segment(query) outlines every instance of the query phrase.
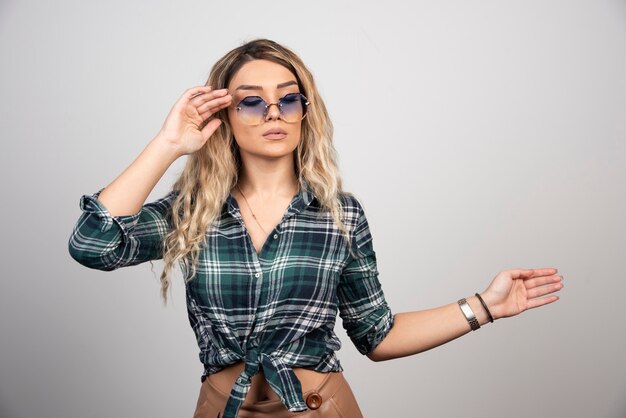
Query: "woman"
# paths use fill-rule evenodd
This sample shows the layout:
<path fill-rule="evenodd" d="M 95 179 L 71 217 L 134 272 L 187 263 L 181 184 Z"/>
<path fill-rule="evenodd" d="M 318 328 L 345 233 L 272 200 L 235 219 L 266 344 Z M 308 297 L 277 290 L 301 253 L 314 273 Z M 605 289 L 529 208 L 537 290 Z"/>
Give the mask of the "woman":
<path fill-rule="evenodd" d="M 169 284 L 168 273 L 177 262 L 184 272 L 190 322 L 198 340 L 204 371 L 195 417 L 288 417 L 359 417 L 363 416 L 335 354 L 341 345 L 333 331 L 337 312 L 342 318 L 345 330 L 359 351 L 376 362 L 411 355 L 448 342 L 486 323 L 556 301 L 554 293 L 563 287 L 555 268 L 500 271 L 485 291 L 431 310 L 391 314 L 379 282 L 375 254 L 365 212 L 357 198 L 342 189 L 332 139 L 332 125 L 310 72 L 292 51 L 270 40 L 257 39 L 231 51 L 215 64 L 205 86 L 189 88 L 175 104 L 157 136 L 119 177 L 99 192 L 81 197 L 82 214 L 69 241 L 70 254 L 79 262 L 91 268 L 110 270 L 163 257 L 162 296 L 166 303 Z M 173 161 L 188 154 L 187 166 L 168 194 L 155 202 L 144 204 L 154 186 Z"/>

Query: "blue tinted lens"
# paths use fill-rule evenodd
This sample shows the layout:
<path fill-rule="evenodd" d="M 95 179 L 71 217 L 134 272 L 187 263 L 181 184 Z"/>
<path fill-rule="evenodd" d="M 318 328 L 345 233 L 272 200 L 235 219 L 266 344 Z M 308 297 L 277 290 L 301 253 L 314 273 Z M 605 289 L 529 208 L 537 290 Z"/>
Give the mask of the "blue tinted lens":
<path fill-rule="evenodd" d="M 304 96 L 299 93 L 294 93 L 286 95 L 279 100 L 279 105 L 281 116 L 285 121 L 291 123 L 300 121 L 303 117 L 304 113 Z"/>
<path fill-rule="evenodd" d="M 257 96 L 250 96 L 243 99 L 239 104 L 237 108 L 238 113 L 244 123 L 252 125 L 260 124 L 264 118 L 266 107 L 266 102 L 261 98 Z"/>

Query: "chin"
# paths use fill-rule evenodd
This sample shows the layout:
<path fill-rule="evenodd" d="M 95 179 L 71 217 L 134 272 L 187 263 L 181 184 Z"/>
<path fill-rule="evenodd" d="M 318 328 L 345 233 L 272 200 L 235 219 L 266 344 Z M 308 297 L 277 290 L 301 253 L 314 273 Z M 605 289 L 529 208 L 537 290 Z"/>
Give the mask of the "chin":
<path fill-rule="evenodd" d="M 254 154 L 262 157 L 273 158 L 283 158 L 288 156 L 291 157 L 295 149 L 294 147 L 278 147 L 274 149 L 266 149 L 268 148 L 256 150 Z"/>

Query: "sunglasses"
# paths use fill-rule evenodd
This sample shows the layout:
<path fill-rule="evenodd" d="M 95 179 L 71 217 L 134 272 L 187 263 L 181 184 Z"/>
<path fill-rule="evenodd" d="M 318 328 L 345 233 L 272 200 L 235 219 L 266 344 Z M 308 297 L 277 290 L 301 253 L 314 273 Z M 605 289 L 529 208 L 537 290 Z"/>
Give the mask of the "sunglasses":
<path fill-rule="evenodd" d="M 235 107 L 238 116 L 243 123 L 252 126 L 260 125 L 266 119 L 270 106 L 277 105 L 281 119 L 287 123 L 296 123 L 302 120 L 306 115 L 307 106 L 309 105 L 308 99 L 302 93 L 290 93 L 280 98 L 277 103 L 268 103 L 262 98 L 258 96 L 248 96 L 242 99 Z"/>

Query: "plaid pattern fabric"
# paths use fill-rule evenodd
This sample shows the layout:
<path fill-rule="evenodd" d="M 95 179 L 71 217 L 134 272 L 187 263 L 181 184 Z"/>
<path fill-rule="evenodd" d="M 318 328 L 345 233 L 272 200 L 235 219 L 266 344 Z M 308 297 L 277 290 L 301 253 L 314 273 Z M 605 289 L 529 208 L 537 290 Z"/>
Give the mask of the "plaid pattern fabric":
<path fill-rule="evenodd" d="M 383 340 L 393 325 L 393 317 L 380 286 L 372 238 L 363 207 L 354 196 L 342 193 L 343 218 L 350 233 L 355 255 L 349 253 L 346 241 L 327 212 L 321 211 L 316 199 L 305 181 L 303 188 L 294 196 L 281 221 L 270 233 L 258 255 L 245 227 L 237 202 L 232 195 L 228 195 L 219 218 L 206 233 L 206 241 L 199 256 L 196 277 L 186 285 L 188 316 L 198 342 L 204 370 L 201 380 L 235 362 L 245 361 L 245 368 L 233 386 L 223 418 L 235 417 L 250 387 L 250 378 L 262 369 L 270 385 L 290 411 L 305 411 L 307 407 L 302 396 L 302 388 L 291 367 L 303 367 L 322 372 L 343 371 L 335 352 L 340 349 L 341 343 L 333 330 L 338 312 L 350 338 L 360 353 L 369 353 Z M 161 199 L 144 205 L 138 214 L 112 217 L 97 198 L 100 191 L 92 195 L 83 195 L 80 201 L 81 215 L 69 240 L 69 250 L 72 257 L 87 267 L 103 270 L 112 270 L 162 257 L 162 240 L 170 229 L 169 214 L 175 193 L 171 192 Z"/>

